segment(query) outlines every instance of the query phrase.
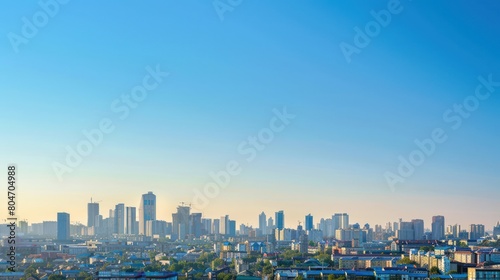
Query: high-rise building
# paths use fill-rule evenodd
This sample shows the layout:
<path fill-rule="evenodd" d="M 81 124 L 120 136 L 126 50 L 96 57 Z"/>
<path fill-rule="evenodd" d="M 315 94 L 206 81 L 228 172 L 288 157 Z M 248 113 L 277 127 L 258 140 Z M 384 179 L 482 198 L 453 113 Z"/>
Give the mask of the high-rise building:
<path fill-rule="evenodd" d="M 58 212 L 60 213 L 57 213 L 57 239 L 60 240 L 69 240 L 70 238 L 70 214 L 62 212 Z"/>
<path fill-rule="evenodd" d="M 229 234 L 229 216 L 227 215 L 220 217 L 220 229 L 219 231 L 221 235 L 225 235 Z"/>
<path fill-rule="evenodd" d="M 203 225 L 202 222 L 202 213 L 191 213 L 189 217 L 189 234 L 194 237 L 197 238 L 199 238 L 202 234 Z"/>
<path fill-rule="evenodd" d="M 497 222 L 496 226 L 494 226 L 493 231 L 493 236 L 497 236 L 500 235 L 500 222 Z"/>
<path fill-rule="evenodd" d="M 482 237 L 484 237 L 485 233 L 485 229 L 484 225 L 480 224 L 471 224 L 470 226 L 469 239 L 474 240 L 476 240 Z"/>
<path fill-rule="evenodd" d="M 423 240 L 424 238 L 424 221 L 421 219 L 414 219 L 411 221 L 414 234 L 414 239 L 417 240 Z"/>
<path fill-rule="evenodd" d="M 212 234 L 212 219 L 208 218 L 202 218 L 203 230 L 203 232 L 201 232 L 205 235 L 209 235 Z"/>
<path fill-rule="evenodd" d="M 212 233 L 215 235 L 219 235 L 220 233 L 220 219 L 214 219 L 212 225 Z"/>
<path fill-rule="evenodd" d="M 275 213 L 276 228 L 279 230 L 280 230 L 284 229 L 285 225 L 285 221 L 284 212 L 285 211 L 281 210 Z"/>
<path fill-rule="evenodd" d="M 414 240 L 414 234 L 413 223 L 411 222 L 406 222 L 400 221 L 399 224 L 399 228 L 396 232 L 396 237 L 401 240 Z"/>
<path fill-rule="evenodd" d="M 114 228 L 113 233 L 117 234 L 122 235 L 125 233 L 125 205 L 122 203 L 115 205 L 114 216 Z"/>
<path fill-rule="evenodd" d="M 273 218 L 271 217 L 268 218 L 267 226 L 268 234 L 271 233 L 272 233 L 272 231 L 275 227 Z"/>
<path fill-rule="evenodd" d="M 173 232 L 176 237 L 180 240 L 184 240 L 188 234 L 190 234 L 189 225 L 190 227 L 190 207 L 188 206 L 181 205 L 177 207 L 177 213 L 173 213 L 172 218 L 173 228 Z"/>
<path fill-rule="evenodd" d="M 151 191 L 146 194 L 143 194 L 141 199 L 139 211 L 139 234 L 141 235 L 145 235 L 146 233 L 146 221 L 151 220 L 156 220 L 156 197 Z"/>
<path fill-rule="evenodd" d="M 440 240 L 444 239 L 445 235 L 445 220 L 444 216 L 433 216 L 432 219 L 432 239 L 436 240 Z"/>
<path fill-rule="evenodd" d="M 305 230 L 308 231 L 313 229 L 313 216 L 311 214 L 307 214 L 309 215 L 305 216 Z"/>
<path fill-rule="evenodd" d="M 136 217 L 136 207 L 126 207 L 126 217 L 125 230 L 125 234 L 130 235 L 137 235 L 138 233 Z"/>
<path fill-rule="evenodd" d="M 346 213 L 336 213 L 332 218 L 332 224 L 333 222 L 332 228 L 333 226 L 332 231 L 335 232 L 336 232 L 337 229 L 348 229 L 349 227 L 349 215 Z"/>
<path fill-rule="evenodd" d="M 228 229 L 227 236 L 232 237 L 236 236 L 236 221 L 234 220 L 228 220 Z"/>
<path fill-rule="evenodd" d="M 96 226 L 95 224 L 97 216 L 99 216 L 99 203 L 92 202 L 88 203 L 88 212 L 87 210 L 88 215 L 87 226 L 90 227 Z"/>
<path fill-rule="evenodd" d="M 267 220 L 266 215 L 263 211 L 259 216 L 259 229 L 262 235 L 266 235 L 267 233 Z"/>

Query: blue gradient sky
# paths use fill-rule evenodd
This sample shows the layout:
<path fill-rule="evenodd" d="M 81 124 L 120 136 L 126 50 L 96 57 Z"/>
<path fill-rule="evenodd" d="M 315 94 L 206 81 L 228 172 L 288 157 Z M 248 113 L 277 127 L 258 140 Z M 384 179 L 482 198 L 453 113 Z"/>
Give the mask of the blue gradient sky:
<path fill-rule="evenodd" d="M 74 221 L 86 221 L 86 204 L 91 197 L 100 202 L 104 214 L 118 202 L 137 207 L 141 194 L 151 190 L 158 196 L 158 218 L 169 220 L 178 203 L 192 201 L 194 188 L 201 189 L 210 179 L 209 172 L 221 170 L 229 160 L 242 161 L 243 172 L 202 211 L 206 216 L 217 217 L 227 213 L 239 223 L 257 224 L 257 215 L 264 210 L 269 214 L 284 209 L 287 226 L 294 227 L 306 214 L 327 217 L 336 212 L 349 212 L 352 221 L 378 223 L 402 219 L 422 218 L 429 222 L 432 215 L 445 215 L 448 224 L 484 223 L 488 229 L 500 218 L 498 210 L 500 151 L 500 87 L 455 131 L 443 119 L 442 114 L 474 92 L 480 75 L 500 82 L 500 33 L 498 16 L 500 5 L 497 1 L 484 1 L 478 6 L 469 1 L 401 1 L 402 10 L 348 64 L 338 45 L 342 42 L 353 44 L 356 26 L 362 28 L 373 19 L 369 11 L 386 9 L 388 1 L 292 1 L 256 2 L 244 1 L 220 20 L 211 1 L 151 1 L 147 3 L 126 1 L 72 1 L 60 7 L 60 11 L 27 44 L 19 46 L 19 53 L 14 52 L 8 37 L 9 32 L 21 33 L 22 17 L 31 18 L 40 8 L 36 2 L 6 2 L 0 12 L 0 63 L 1 123 L 0 153 L 3 166 L 15 162 L 19 168 L 19 214 L 30 221 L 54 220 L 58 211 L 70 212 Z M 427 138 L 437 127 L 444 128 L 449 138 L 393 193 L 383 177 L 386 171 L 396 172 L 399 155 L 407 156 L 415 147 L 413 140 Z M 83 139 L 82 130 L 95 128 L 104 117 L 113 118 L 116 128 L 74 171 L 58 181 L 52 169 L 53 161 L 64 162 L 66 145 L 74 146 Z M 171 75 L 122 122 L 110 109 L 111 102 L 141 83 L 147 65 L 159 65 Z M 272 109 L 285 107 L 297 116 L 253 162 L 247 163 L 237 151 L 238 144 L 265 127 L 273 116 Z"/>

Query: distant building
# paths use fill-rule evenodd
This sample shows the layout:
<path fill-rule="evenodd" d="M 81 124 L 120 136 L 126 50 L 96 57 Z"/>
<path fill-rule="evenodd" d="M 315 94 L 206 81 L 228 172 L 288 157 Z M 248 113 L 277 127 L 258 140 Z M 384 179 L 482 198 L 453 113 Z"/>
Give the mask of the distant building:
<path fill-rule="evenodd" d="M 60 213 L 57 213 L 57 239 L 60 240 L 69 240 L 70 238 L 70 214 L 62 212 L 58 212 Z"/>
<path fill-rule="evenodd" d="M 496 236 L 500 235 L 500 222 L 497 222 L 497 224 L 493 229 L 493 235 Z"/>
<path fill-rule="evenodd" d="M 445 238 L 445 220 L 444 216 L 433 216 L 432 219 L 432 239 L 437 240 L 441 240 Z"/>
<path fill-rule="evenodd" d="M 91 202 L 89 204 L 88 202 L 87 212 L 88 216 L 87 225 L 89 227 L 97 226 L 95 225 L 96 219 L 99 215 L 99 203 L 95 203 Z"/>
<path fill-rule="evenodd" d="M 122 235 L 125 233 L 125 207 L 123 203 L 122 203 L 115 205 L 114 216 L 114 226 L 113 233 L 117 234 Z"/>
<path fill-rule="evenodd" d="M 213 234 L 218 235 L 220 234 L 220 219 L 214 219 L 212 225 L 212 232 Z"/>
<path fill-rule="evenodd" d="M 480 224 L 471 224 L 470 226 L 469 239 L 474 240 L 476 240 L 482 237 L 484 237 L 485 233 L 485 229 L 484 225 Z"/>
<path fill-rule="evenodd" d="M 337 229 L 348 229 L 349 227 L 349 215 L 346 213 L 337 213 L 333 215 L 332 220 L 332 229 L 333 233 L 335 233 Z"/>
<path fill-rule="evenodd" d="M 414 240 L 423 240 L 424 238 L 424 221 L 421 219 L 414 219 L 411 221 L 414 234 Z"/>
<path fill-rule="evenodd" d="M 305 216 L 305 221 L 304 226 L 305 224 L 305 230 L 308 231 L 313 229 L 314 228 L 313 217 L 311 214 L 309 214 Z"/>
<path fill-rule="evenodd" d="M 267 218 L 265 213 L 263 211 L 259 216 L 259 230 L 262 236 L 268 234 L 267 225 Z"/>
<path fill-rule="evenodd" d="M 130 235 L 137 235 L 138 233 L 137 223 L 136 216 L 136 207 L 126 207 L 126 215 L 125 230 L 125 234 Z"/>
<path fill-rule="evenodd" d="M 145 235 L 146 231 L 146 221 L 151 220 L 156 220 L 156 196 L 151 192 L 146 193 L 148 194 L 143 194 L 141 200 L 139 211 L 139 234 L 141 235 Z"/>
<path fill-rule="evenodd" d="M 284 229 L 285 225 L 285 221 L 284 212 L 285 211 L 281 210 L 275 213 L 276 228 L 279 230 L 280 230 Z"/>
<path fill-rule="evenodd" d="M 190 232 L 189 233 L 190 215 L 190 207 L 183 204 L 177 207 L 177 212 L 172 214 L 173 232 L 174 235 L 177 236 L 177 239 L 182 240 L 186 239 L 186 237 Z"/>

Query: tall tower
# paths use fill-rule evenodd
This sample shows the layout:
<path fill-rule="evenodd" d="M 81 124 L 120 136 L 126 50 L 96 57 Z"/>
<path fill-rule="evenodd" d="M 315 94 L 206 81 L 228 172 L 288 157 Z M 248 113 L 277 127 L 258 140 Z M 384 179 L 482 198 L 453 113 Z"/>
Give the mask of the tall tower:
<path fill-rule="evenodd" d="M 259 229 L 262 235 L 266 235 L 268 233 L 267 230 L 267 220 L 266 215 L 263 211 L 259 216 Z"/>
<path fill-rule="evenodd" d="M 146 235 L 146 221 L 151 220 L 156 220 L 156 197 L 151 191 L 146 194 L 143 194 L 141 199 L 139 211 L 139 235 Z"/>
<path fill-rule="evenodd" d="M 115 205 L 114 216 L 114 228 L 113 233 L 120 234 L 118 235 L 123 235 L 125 232 L 125 207 L 123 203 L 122 203 Z"/>
<path fill-rule="evenodd" d="M 88 203 L 88 214 L 87 227 L 89 227 L 96 226 L 95 222 L 97 217 L 99 216 L 99 203 L 92 202 L 92 198 L 90 203 Z"/>
<path fill-rule="evenodd" d="M 307 214 L 309 215 L 305 216 L 305 230 L 308 231 L 313 229 L 313 216 L 311 214 Z"/>
<path fill-rule="evenodd" d="M 284 212 L 285 211 L 281 210 L 277 212 L 276 211 L 275 216 L 276 228 L 279 230 L 285 229 L 284 228 L 285 223 L 284 218 Z"/>
<path fill-rule="evenodd" d="M 125 230 L 125 234 L 130 235 L 136 235 L 138 232 L 136 226 L 136 207 L 126 207 L 126 213 Z"/>
<path fill-rule="evenodd" d="M 433 216 L 432 219 L 432 239 L 437 240 L 439 240 L 444 239 L 445 235 L 445 220 L 444 216 Z"/>
<path fill-rule="evenodd" d="M 57 239 L 60 240 L 69 240 L 70 238 L 70 214 L 62 212 L 58 212 L 60 213 L 57 213 Z"/>

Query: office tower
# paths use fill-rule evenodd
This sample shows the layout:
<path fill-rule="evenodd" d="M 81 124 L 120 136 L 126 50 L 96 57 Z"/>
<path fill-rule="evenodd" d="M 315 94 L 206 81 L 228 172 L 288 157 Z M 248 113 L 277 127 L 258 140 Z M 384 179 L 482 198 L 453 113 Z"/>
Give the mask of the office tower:
<path fill-rule="evenodd" d="M 273 231 L 275 227 L 273 218 L 271 217 L 268 218 L 267 229 L 267 233 L 269 234 L 273 232 L 271 231 Z"/>
<path fill-rule="evenodd" d="M 125 230 L 125 234 L 130 235 L 136 235 L 138 234 L 138 230 L 136 227 L 137 223 L 136 218 L 136 207 L 126 207 L 126 217 Z"/>
<path fill-rule="evenodd" d="M 285 219 L 284 215 L 284 211 L 282 210 L 279 211 L 275 213 L 276 228 L 279 230 L 280 230 L 284 229 L 285 225 L 285 223 L 284 219 Z"/>
<path fill-rule="evenodd" d="M 167 233 L 167 223 L 166 221 L 158 220 L 150 220 L 146 221 L 146 232 L 145 236 L 152 237 L 156 235 L 161 238 L 165 237 Z"/>
<path fill-rule="evenodd" d="M 115 205 L 114 216 L 114 228 L 113 233 L 116 234 L 123 235 L 125 232 L 125 207 L 123 203 L 122 203 Z"/>
<path fill-rule="evenodd" d="M 480 224 L 471 224 L 470 226 L 469 239 L 474 240 L 476 240 L 482 237 L 484 237 L 485 233 L 485 230 L 484 225 Z"/>
<path fill-rule="evenodd" d="M 236 221 L 234 220 L 228 220 L 227 229 L 228 229 L 227 236 L 231 237 L 235 237 L 236 235 Z"/>
<path fill-rule="evenodd" d="M 267 233 L 267 220 L 266 215 L 263 211 L 259 216 L 259 229 L 262 235 L 266 235 Z"/>
<path fill-rule="evenodd" d="M 156 220 L 156 197 L 151 191 L 146 194 L 143 194 L 141 199 L 139 211 L 139 234 L 141 235 L 145 235 L 146 233 L 146 221 L 151 220 Z"/>
<path fill-rule="evenodd" d="M 313 216 L 311 214 L 307 214 L 309 215 L 305 216 L 305 230 L 308 231 L 313 229 Z"/>
<path fill-rule="evenodd" d="M 28 234 L 28 222 L 26 221 L 19 221 L 18 224 L 19 232 L 25 234 L 25 235 Z"/>
<path fill-rule="evenodd" d="M 500 235 L 500 221 L 499 223 L 498 221 L 496 226 L 494 226 L 493 231 L 493 236 L 497 236 Z"/>
<path fill-rule="evenodd" d="M 203 218 L 202 220 L 203 228 L 203 233 L 204 235 L 208 235 L 212 234 L 212 219 L 207 218 Z"/>
<path fill-rule="evenodd" d="M 184 206 L 184 204 L 183 204 L 177 207 L 177 213 L 173 213 L 172 216 L 173 230 L 173 234 L 180 240 L 184 240 L 188 234 L 190 234 L 189 226 L 190 224 L 190 207 L 188 206 Z"/>
<path fill-rule="evenodd" d="M 413 223 L 411 222 L 406 222 L 400 221 L 399 224 L 399 228 L 396 232 L 396 237 L 401 240 L 414 240 L 414 234 Z"/>
<path fill-rule="evenodd" d="M 333 232 L 334 232 L 338 229 L 348 229 L 349 227 L 349 215 L 346 213 L 336 213 L 332 218 L 333 228 Z"/>
<path fill-rule="evenodd" d="M 220 233 L 220 219 L 214 219 L 213 222 L 212 227 L 212 231 L 214 235 L 219 235 Z"/>
<path fill-rule="evenodd" d="M 229 223 L 229 216 L 227 215 L 220 217 L 220 229 L 219 231 L 221 235 L 225 235 L 229 234 L 229 227 L 228 229 Z"/>
<path fill-rule="evenodd" d="M 199 238 L 202 234 L 202 227 L 203 229 L 202 220 L 202 213 L 191 213 L 189 217 L 189 233 L 190 235 L 196 237 L 194 238 Z"/>
<path fill-rule="evenodd" d="M 60 240 L 69 240 L 70 238 L 70 214 L 62 212 L 58 212 L 60 213 L 57 213 L 57 239 Z"/>
<path fill-rule="evenodd" d="M 424 221 L 421 219 L 414 219 L 411 221 L 412 225 L 414 234 L 414 239 L 417 240 L 423 240 L 424 238 Z"/>
<path fill-rule="evenodd" d="M 99 204 L 94 202 L 93 204 L 92 199 L 90 203 L 88 203 L 88 212 L 87 210 L 88 215 L 87 226 L 90 227 L 97 226 L 95 225 L 96 219 L 96 217 L 99 216 Z"/>
<path fill-rule="evenodd" d="M 432 239 L 436 240 L 440 240 L 444 239 L 445 235 L 445 220 L 444 216 L 433 216 L 432 219 Z"/>

